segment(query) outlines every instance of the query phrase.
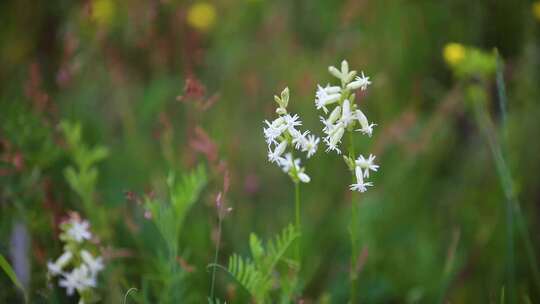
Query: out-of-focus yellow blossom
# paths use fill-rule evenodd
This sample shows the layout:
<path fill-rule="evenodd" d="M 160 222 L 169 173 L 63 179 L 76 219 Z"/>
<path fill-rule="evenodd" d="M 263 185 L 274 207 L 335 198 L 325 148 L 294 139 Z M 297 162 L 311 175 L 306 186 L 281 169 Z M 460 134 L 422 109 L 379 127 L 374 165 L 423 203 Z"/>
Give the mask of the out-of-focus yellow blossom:
<path fill-rule="evenodd" d="M 540 21 L 540 1 L 537 1 L 532 4 L 532 10 L 533 14 L 538 21 Z"/>
<path fill-rule="evenodd" d="M 214 25 L 216 17 L 216 9 L 212 4 L 204 2 L 199 2 L 192 5 L 189 9 L 187 15 L 187 20 L 188 24 L 196 29 L 204 32 L 209 30 Z"/>
<path fill-rule="evenodd" d="M 450 65 L 455 65 L 461 62 L 465 57 L 465 47 L 462 45 L 458 43 L 449 43 L 444 47 L 443 54 L 444 60 Z"/>
<path fill-rule="evenodd" d="M 112 0 L 94 0 L 92 3 L 92 11 L 91 15 L 93 20 L 95 20 L 98 25 L 103 26 L 108 26 L 112 22 L 115 10 L 115 5 Z"/>

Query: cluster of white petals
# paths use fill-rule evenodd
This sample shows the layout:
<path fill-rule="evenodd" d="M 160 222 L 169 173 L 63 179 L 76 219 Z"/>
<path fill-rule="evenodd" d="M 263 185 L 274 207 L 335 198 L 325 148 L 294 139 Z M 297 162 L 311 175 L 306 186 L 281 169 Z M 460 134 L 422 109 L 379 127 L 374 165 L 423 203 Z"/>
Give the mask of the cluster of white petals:
<path fill-rule="evenodd" d="M 89 223 L 75 214 L 60 225 L 62 232 L 60 236 L 61 240 L 65 242 L 64 251 L 55 261 L 49 261 L 47 264 L 49 278 L 58 277 L 58 285 L 66 290 L 67 295 L 73 295 L 76 290 L 81 296 L 81 294 L 91 288 L 96 288 L 98 273 L 104 269 L 103 259 L 99 256 L 95 256 L 84 248 L 88 245 L 85 241 L 91 239 L 92 235 L 89 229 Z M 84 299 L 81 297 L 79 303 L 84 303 Z"/>
<path fill-rule="evenodd" d="M 285 87 L 280 96 L 274 96 L 275 101 L 279 104 L 276 110 L 278 117 L 272 121 L 264 121 L 265 126 L 263 130 L 266 142 L 268 145 L 268 160 L 280 166 L 282 170 L 290 175 L 295 182 L 300 181 L 306 183 L 310 182 L 310 178 L 305 172 L 305 168 L 301 167 L 301 162 L 299 158 L 294 158 L 292 151 L 296 150 L 305 153 L 307 158 L 311 157 L 316 153 L 320 139 L 308 131 L 301 132 L 298 128 L 302 123 L 298 115 L 288 113 L 287 109 L 289 98 L 289 89 Z M 287 153 L 288 149 L 292 152 Z"/>
<path fill-rule="evenodd" d="M 364 113 L 354 103 L 354 96 L 351 92 L 358 89 L 365 90 L 371 83 L 362 71 L 361 76 L 357 76 L 357 71 L 350 71 L 346 60 L 342 61 L 340 70 L 333 66 L 329 67 L 329 72 L 341 81 L 341 86 L 333 86 L 327 85 L 323 87 L 319 84 L 316 92 L 315 105 L 317 109 L 322 109 L 325 114 L 331 113 L 326 117 L 319 117 L 324 126 L 323 131 L 326 136 L 323 139 L 327 146 L 326 152 L 335 151 L 341 155 L 340 145 L 345 131 L 355 127 L 357 121 L 360 127 L 356 130 L 371 137 L 375 124 L 369 122 Z M 330 106 L 335 106 L 330 113 L 329 109 Z"/>
<path fill-rule="evenodd" d="M 369 178 L 369 171 L 373 171 L 376 172 L 380 166 L 374 164 L 375 156 L 371 154 L 367 159 L 360 155 L 355 161 L 355 171 L 356 183 L 350 185 L 350 190 L 355 191 L 363 192 L 367 191 L 367 187 L 374 185 L 370 182 L 366 182 L 364 178 Z"/>
<path fill-rule="evenodd" d="M 354 102 L 355 96 L 354 91 L 358 90 L 365 91 L 371 83 L 368 76 L 367 78 L 362 71 L 358 77 L 357 72 L 349 69 L 347 61 L 343 60 L 339 69 L 331 65 L 328 70 L 334 76 L 340 80 L 340 85 L 332 85 L 328 84 L 325 86 L 318 85 L 315 98 L 315 105 L 318 110 L 322 110 L 326 116 L 319 117 L 322 123 L 324 136 L 323 140 L 327 147 L 326 152 L 334 151 L 338 154 L 342 153 L 341 143 L 346 132 L 351 132 L 354 130 L 371 137 L 375 124 L 369 122 L 366 116 L 358 107 Z M 346 160 L 351 170 L 353 170 L 356 177 L 357 183 L 350 185 L 350 189 L 354 191 L 365 192 L 368 186 L 372 186 L 372 182 L 366 182 L 365 179 L 369 177 L 369 171 L 377 171 L 378 166 L 373 163 L 375 156 L 370 155 L 367 159 L 360 155 L 356 160 Z"/>

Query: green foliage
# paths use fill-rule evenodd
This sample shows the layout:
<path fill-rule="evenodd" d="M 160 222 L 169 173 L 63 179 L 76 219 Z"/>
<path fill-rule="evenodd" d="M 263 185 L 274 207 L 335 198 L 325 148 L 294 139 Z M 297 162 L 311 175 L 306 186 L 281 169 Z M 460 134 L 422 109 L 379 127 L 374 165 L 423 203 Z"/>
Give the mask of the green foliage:
<path fill-rule="evenodd" d="M 96 165 L 108 156 L 108 149 L 102 146 L 98 146 L 91 148 L 86 145 L 82 139 L 82 129 L 80 123 L 72 123 L 68 121 L 63 121 L 60 125 L 65 137 L 69 153 L 76 167 L 68 166 L 64 171 L 65 177 L 71 187 L 81 198 L 87 210 L 91 208 L 90 206 L 98 177 L 98 171 Z"/>
<path fill-rule="evenodd" d="M 171 172 L 167 179 L 169 197 L 167 203 L 154 198 L 146 197 L 144 205 L 151 213 L 151 220 L 159 232 L 165 243 L 165 250 L 158 250 L 157 255 L 152 258 L 152 263 L 155 267 L 154 273 L 147 277 L 158 283 L 152 293 L 158 297 L 160 303 L 176 303 L 186 299 L 183 288 L 186 272 L 180 268 L 177 260 L 179 248 L 178 242 L 184 219 L 191 208 L 198 198 L 207 181 L 206 171 L 203 165 L 199 165 L 196 169 L 177 178 L 175 174 Z"/>
<path fill-rule="evenodd" d="M 0 267 L 9 278 L 13 284 L 23 292 L 24 292 L 26 298 L 26 292 L 24 288 L 18 279 L 14 271 L 8 261 L 0 254 Z"/>
<path fill-rule="evenodd" d="M 196 201 L 207 182 L 206 170 L 203 165 L 200 165 L 190 173 L 177 178 L 175 174 L 171 172 L 167 179 L 167 183 L 169 191 L 169 203 L 165 203 L 146 197 L 145 202 L 145 206 L 151 211 L 152 217 L 152 221 L 158 229 L 166 242 L 168 248 L 176 252 L 177 240 L 186 214 Z"/>
<path fill-rule="evenodd" d="M 211 299 L 209 296 L 208 300 L 208 304 L 226 304 L 226 302 L 222 302 L 221 300 L 216 298 L 215 299 Z"/>
<path fill-rule="evenodd" d="M 272 276 L 277 264 L 280 260 L 284 260 L 284 256 L 290 246 L 300 235 L 295 227 L 290 223 L 282 232 L 267 242 L 264 249 L 262 243 L 254 233 L 250 233 L 250 247 L 253 260 L 247 258 L 243 258 L 236 254 L 234 254 L 229 258 L 228 271 L 251 295 L 255 299 L 257 303 L 265 303 L 268 299 L 268 294 L 275 282 L 275 277 Z"/>

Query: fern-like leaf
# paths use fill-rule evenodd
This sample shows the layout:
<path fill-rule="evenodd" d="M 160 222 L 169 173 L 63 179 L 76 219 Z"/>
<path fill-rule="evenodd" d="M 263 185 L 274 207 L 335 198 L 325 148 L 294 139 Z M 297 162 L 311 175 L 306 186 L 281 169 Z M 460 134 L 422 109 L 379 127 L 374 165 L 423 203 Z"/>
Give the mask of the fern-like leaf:
<path fill-rule="evenodd" d="M 238 282 L 241 285 L 259 302 L 264 296 L 271 285 L 271 282 L 269 278 L 265 278 L 262 273 L 258 270 L 256 266 L 252 261 L 248 259 L 244 259 L 237 254 L 233 254 L 229 259 L 229 263 L 228 270 L 230 273 Z"/>
<path fill-rule="evenodd" d="M 276 265 L 283 257 L 289 247 L 300 235 L 296 227 L 290 224 L 285 228 L 283 229 L 281 233 L 277 235 L 274 239 L 267 242 L 266 249 L 266 260 L 268 261 L 265 266 L 264 273 L 268 276 L 270 275 Z"/>
<path fill-rule="evenodd" d="M 234 253 L 229 259 L 228 271 L 255 299 L 257 303 L 263 303 L 273 283 L 273 278 L 272 274 L 277 263 L 284 258 L 284 255 L 290 246 L 294 241 L 300 235 L 297 229 L 290 223 L 282 232 L 266 243 L 266 249 L 262 247 L 262 243 L 253 232 L 250 236 L 250 248 L 255 261 L 245 259 Z"/>

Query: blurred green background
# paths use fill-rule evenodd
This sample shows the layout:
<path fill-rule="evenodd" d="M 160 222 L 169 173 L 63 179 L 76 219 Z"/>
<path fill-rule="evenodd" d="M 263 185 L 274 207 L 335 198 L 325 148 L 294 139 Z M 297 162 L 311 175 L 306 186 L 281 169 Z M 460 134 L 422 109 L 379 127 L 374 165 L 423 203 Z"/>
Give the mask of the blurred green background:
<path fill-rule="evenodd" d="M 130 198 L 131 192 L 163 194 L 168 171 L 186 172 L 202 162 L 209 172 L 209 183 L 185 220 L 178 243 L 184 260 L 191 267 L 182 283 L 185 303 L 205 303 L 211 283 L 207 265 L 212 262 L 216 226 L 215 195 L 222 190 L 222 168 L 227 167 L 232 183 L 225 202 L 234 209 L 224 220 L 220 264 L 234 251 L 247 255 L 249 232 L 268 238 L 294 219 L 294 188 L 288 177 L 266 160 L 266 145 L 262 134 L 263 119 L 273 119 L 275 104 L 272 97 L 288 85 L 291 91 L 290 110 L 301 115 L 305 127 L 322 134 L 314 104 L 316 85 L 333 81 L 326 68 L 347 59 L 352 69 L 364 71 L 374 81 L 359 106 L 377 125 L 373 138 L 359 137 L 356 143 L 362 154 L 376 153 L 380 170 L 373 177 L 375 187 L 357 197 L 361 217 L 352 227 L 358 231 L 365 258 L 357 286 L 361 303 L 499 303 L 503 292 L 508 303 L 539 303 L 540 290 L 534 275 L 540 249 L 540 140 L 540 8 L 531 1 L 517 0 L 312 1 L 224 0 L 202 2 L 167 0 L 130 0 L 38 1 L 21 0 L 0 2 L 0 253 L 15 265 L 17 256 L 25 258 L 15 267 L 28 291 L 31 303 L 76 303 L 46 279 L 46 262 L 61 253 L 57 224 L 70 209 L 84 213 L 78 195 L 70 189 L 62 171 L 73 162 L 58 123 L 65 120 L 82 124 L 82 141 L 89 146 L 106 146 L 110 155 L 97 165 L 99 172 L 94 198 L 96 209 L 105 210 L 108 227 L 100 246 L 114 252 L 107 260 L 107 269 L 100 275 L 98 291 L 104 303 L 119 303 L 131 286 L 140 289 L 152 265 L 147 258 L 155 244 L 155 229 L 144 217 L 144 209 Z M 315 157 L 305 163 L 312 182 L 302 187 L 304 303 L 346 303 L 348 298 L 350 193 L 347 188 L 351 177 L 339 157 L 324 153 L 322 145 Z M 495 73 L 481 79 L 455 77 L 443 56 L 443 47 L 452 41 L 491 53 L 495 47 L 503 61 L 498 76 L 505 79 L 508 109 L 501 108 Z M 510 176 L 512 189 L 504 189 L 493 151 L 467 100 L 464 87 L 479 80 L 486 93 L 486 109 Z M 229 303 L 249 303 L 247 293 L 222 271 L 217 273 L 217 295 Z M 22 302 L 22 297 L 6 276 L 0 273 L 0 303 Z M 21 252 L 15 244 L 18 229 L 26 230 Z M 509 211 L 508 202 L 520 204 L 521 212 Z M 144 302 L 141 292 L 132 301 Z"/>

